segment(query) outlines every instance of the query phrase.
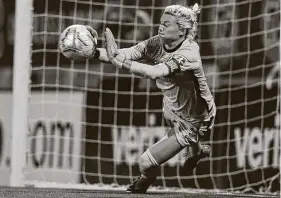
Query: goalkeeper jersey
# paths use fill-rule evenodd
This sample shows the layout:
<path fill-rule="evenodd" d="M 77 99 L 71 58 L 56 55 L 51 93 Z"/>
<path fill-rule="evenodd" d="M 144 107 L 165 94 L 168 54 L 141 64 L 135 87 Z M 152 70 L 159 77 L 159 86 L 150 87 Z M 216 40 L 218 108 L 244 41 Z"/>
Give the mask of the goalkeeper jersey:
<path fill-rule="evenodd" d="M 166 49 L 162 42 L 161 38 L 157 35 L 134 46 L 129 48 L 119 49 L 120 53 L 128 59 L 136 61 L 144 59 L 153 65 L 161 63 L 166 64 L 170 71 L 169 75 L 155 79 L 157 87 L 161 89 L 163 94 L 163 108 L 165 117 L 173 120 L 172 115 L 170 118 L 168 113 L 164 112 L 172 112 L 178 116 L 186 120 L 207 120 L 215 116 L 215 105 L 213 97 L 207 84 L 205 75 L 203 69 L 198 45 L 196 42 L 186 39 L 173 50 Z"/>

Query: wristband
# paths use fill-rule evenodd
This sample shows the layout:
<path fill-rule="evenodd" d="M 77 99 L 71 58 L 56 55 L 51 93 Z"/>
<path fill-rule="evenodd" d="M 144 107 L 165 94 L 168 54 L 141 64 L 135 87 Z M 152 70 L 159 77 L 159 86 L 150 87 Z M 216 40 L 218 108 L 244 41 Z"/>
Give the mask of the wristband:
<path fill-rule="evenodd" d="M 93 59 L 99 59 L 100 55 L 100 51 L 97 49 L 96 48 L 95 53 Z"/>

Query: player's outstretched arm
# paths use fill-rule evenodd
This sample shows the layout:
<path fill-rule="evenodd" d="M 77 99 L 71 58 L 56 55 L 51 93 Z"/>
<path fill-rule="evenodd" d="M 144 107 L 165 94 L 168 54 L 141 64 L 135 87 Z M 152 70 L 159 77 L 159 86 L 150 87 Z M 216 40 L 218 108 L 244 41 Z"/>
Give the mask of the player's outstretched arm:
<path fill-rule="evenodd" d="M 116 55 L 119 54 L 120 54 L 128 59 L 133 60 L 137 60 L 142 58 L 144 54 L 144 49 L 146 48 L 142 45 L 138 45 L 128 48 L 118 49 L 116 44 L 114 40 L 114 45 L 113 45 L 110 47 L 114 46 L 114 51 L 115 49 Z M 110 61 L 107 55 L 107 52 L 105 48 L 97 48 L 94 53 L 92 58 L 94 59 L 98 59 L 99 61 L 109 63 Z M 91 33 L 94 38 L 97 38 L 98 36 L 97 32 L 92 27 L 87 25 L 86 27 L 90 33 Z"/>
<path fill-rule="evenodd" d="M 115 48 L 116 44 L 113 35 L 109 28 L 106 28 L 105 34 L 106 42 L 106 46 L 107 56 L 112 64 L 118 68 L 125 68 L 127 69 L 132 73 L 145 77 L 152 78 L 150 79 L 155 79 L 170 74 L 171 72 L 169 68 L 165 63 L 161 63 L 153 66 L 151 65 L 140 63 L 126 59 L 127 58 L 115 52 L 119 50 Z"/>

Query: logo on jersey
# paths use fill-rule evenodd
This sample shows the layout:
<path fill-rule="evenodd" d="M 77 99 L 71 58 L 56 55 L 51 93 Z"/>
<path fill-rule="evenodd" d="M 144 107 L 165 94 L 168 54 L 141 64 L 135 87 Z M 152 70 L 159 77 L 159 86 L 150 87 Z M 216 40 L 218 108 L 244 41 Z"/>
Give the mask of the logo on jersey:
<path fill-rule="evenodd" d="M 177 54 L 175 55 L 165 63 L 171 70 L 172 72 L 177 71 L 179 71 L 181 67 L 185 66 L 184 65 L 187 61 L 187 60 L 184 56 Z"/>

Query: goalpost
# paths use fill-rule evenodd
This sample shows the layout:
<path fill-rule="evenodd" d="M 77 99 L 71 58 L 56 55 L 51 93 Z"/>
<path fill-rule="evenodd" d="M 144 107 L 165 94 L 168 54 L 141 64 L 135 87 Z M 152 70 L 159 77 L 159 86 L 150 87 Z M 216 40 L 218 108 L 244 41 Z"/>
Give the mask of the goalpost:
<path fill-rule="evenodd" d="M 16 13 L 17 19 L 15 25 L 15 39 L 14 58 L 13 81 L 13 100 L 12 125 L 11 158 L 11 175 L 10 182 L 11 186 L 22 186 L 24 181 L 24 170 L 25 166 L 27 141 L 26 141 L 28 133 L 28 109 L 29 103 L 28 103 L 30 91 L 29 89 L 31 64 L 31 59 L 32 27 L 33 15 L 32 11 L 33 5 L 32 6 L 33 0 L 23 0 L 21 1 L 17 1 L 16 8 Z"/>
<path fill-rule="evenodd" d="M 185 175 L 183 168 L 185 150 L 163 165 L 156 186 L 236 191 L 269 192 L 280 191 L 280 52 L 280 3 L 276 0 L 265 1 L 259 0 L 250 1 L 246 0 L 233 1 L 227 0 L 198 1 L 172 0 L 61 0 L 57 1 L 47 0 L 17 0 L 15 20 L 15 36 L 12 137 L 11 152 L 11 186 L 21 186 L 28 183 L 37 186 L 45 186 L 86 187 L 109 185 L 113 188 L 119 185 L 127 185 L 139 174 L 138 159 L 146 149 L 161 138 L 168 129 L 162 116 L 162 96 L 153 81 L 139 78 L 121 70 L 115 70 L 112 65 L 99 63 L 93 60 L 74 63 L 64 58 L 60 53 L 57 44 L 60 33 L 68 26 L 74 24 L 90 24 L 99 34 L 98 43 L 99 47 L 104 45 L 103 33 L 106 27 L 111 28 L 119 47 L 128 47 L 156 34 L 162 12 L 166 6 L 177 3 L 185 5 L 196 2 L 203 7 L 199 19 L 199 31 L 197 41 L 200 46 L 202 59 L 208 82 L 214 95 L 218 111 L 215 125 L 210 135 L 203 139 L 203 143 L 210 144 L 213 150 L 211 158 L 202 160 L 191 175 Z"/>

